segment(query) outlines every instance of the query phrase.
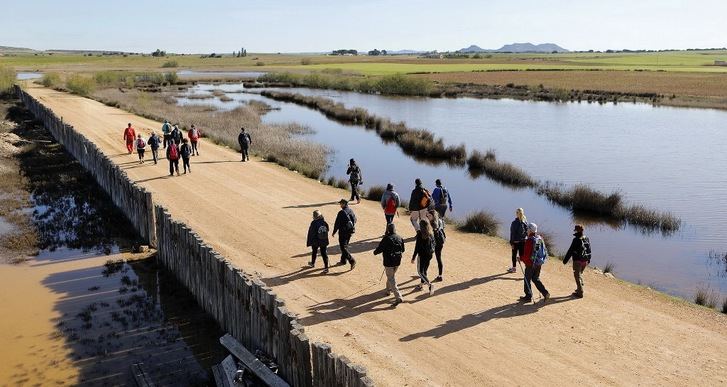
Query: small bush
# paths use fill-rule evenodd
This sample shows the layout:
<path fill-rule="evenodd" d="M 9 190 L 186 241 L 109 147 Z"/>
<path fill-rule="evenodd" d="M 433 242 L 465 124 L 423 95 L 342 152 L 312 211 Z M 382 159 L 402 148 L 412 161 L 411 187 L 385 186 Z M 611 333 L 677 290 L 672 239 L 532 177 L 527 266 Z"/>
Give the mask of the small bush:
<path fill-rule="evenodd" d="M 14 70 L 6 67 L 0 67 L 0 94 L 8 91 L 12 88 L 15 83 L 16 79 L 16 74 Z"/>
<path fill-rule="evenodd" d="M 375 87 L 377 91 L 383 94 L 404 95 L 428 95 L 432 89 L 432 85 L 431 81 L 425 79 L 419 78 L 408 77 L 402 74 L 393 74 L 381 78 L 376 82 Z"/>
<path fill-rule="evenodd" d="M 66 81 L 66 88 L 71 92 L 78 95 L 84 96 L 88 96 L 94 91 L 96 87 L 96 83 L 94 79 L 89 77 L 77 74 L 73 74 Z"/>
<path fill-rule="evenodd" d="M 164 74 L 164 80 L 171 85 L 176 84 L 178 81 L 178 75 L 175 73 L 177 72 L 169 72 Z"/>
<path fill-rule="evenodd" d="M 725 314 L 727 314 L 727 298 L 726 296 L 722 304 L 721 312 Z"/>
<path fill-rule="evenodd" d="M 408 209 L 409 205 L 409 201 L 405 199 L 400 199 L 400 207 L 406 209 Z"/>
<path fill-rule="evenodd" d="M 259 62 L 256 62 L 256 66 L 265 66 L 265 63 L 261 61 L 257 61 Z"/>
<path fill-rule="evenodd" d="M 540 230 L 539 229 L 538 234 L 540 235 L 544 242 L 549 256 L 553 256 L 554 257 L 559 256 L 558 252 L 553 243 L 555 239 L 548 231 Z"/>
<path fill-rule="evenodd" d="M 311 59 L 309 58 L 303 58 L 300 63 L 302 64 L 300 65 L 310 65 L 311 63 Z"/>
<path fill-rule="evenodd" d="M 714 291 L 707 287 L 703 287 L 701 286 L 697 288 L 695 295 L 694 302 L 698 305 L 705 306 L 709 308 L 715 308 L 717 301 L 717 297 Z"/>
<path fill-rule="evenodd" d="M 350 186 L 350 184 L 348 180 L 344 179 L 338 179 L 336 182 L 335 187 L 342 189 L 348 189 Z"/>
<path fill-rule="evenodd" d="M 376 201 L 380 201 L 382 197 L 382 196 L 386 189 L 384 186 L 377 185 L 369 188 L 365 197 L 367 199 Z"/>
<path fill-rule="evenodd" d="M 167 61 L 163 63 L 161 67 L 164 68 L 174 68 L 178 67 L 178 62 L 174 60 L 170 60 L 172 61 Z"/>
<path fill-rule="evenodd" d="M 54 87 L 60 84 L 61 83 L 60 76 L 58 73 L 50 72 L 51 73 L 46 73 L 42 78 L 40 83 L 44 86 L 47 87 Z"/>
<path fill-rule="evenodd" d="M 607 262 L 604 266 L 602 270 L 604 274 L 609 273 L 614 273 L 615 265 L 615 264 L 611 262 Z"/>
<path fill-rule="evenodd" d="M 493 214 L 485 211 L 480 211 L 469 214 L 462 223 L 458 224 L 457 229 L 464 232 L 485 234 L 492 236 L 496 235 L 499 223 Z"/>

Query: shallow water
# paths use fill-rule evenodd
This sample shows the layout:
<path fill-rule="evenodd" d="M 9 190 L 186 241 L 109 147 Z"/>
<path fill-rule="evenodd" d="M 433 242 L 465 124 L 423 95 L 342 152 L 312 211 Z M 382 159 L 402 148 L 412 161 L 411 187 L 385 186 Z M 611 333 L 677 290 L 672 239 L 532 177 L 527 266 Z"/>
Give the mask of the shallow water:
<path fill-rule="evenodd" d="M 28 211 L 38 231 L 40 253 L 25 263 L 18 265 L 0 265 L 0 330 L 0 385 L 132 385 L 131 365 L 140 362 L 158 385 L 207 385 L 210 381 L 210 367 L 227 355 L 217 340 L 223 333 L 216 324 L 196 303 L 194 298 L 169 273 L 157 266 L 154 259 L 127 253 L 131 244 L 139 240 L 131 226 L 87 173 L 59 146 L 52 142 L 48 132 L 38 126 L 24 134 L 39 143 L 36 149 L 18 159 L 21 171 L 28 179 L 34 207 Z"/>
<path fill-rule="evenodd" d="M 185 70 L 181 70 L 176 73 L 180 79 L 199 78 L 212 78 L 216 77 L 225 78 L 258 78 L 268 73 L 264 72 L 242 71 L 203 71 Z"/>
<path fill-rule="evenodd" d="M 468 150 L 494 148 L 501 159 L 525 168 L 538 179 L 568 183 L 585 182 L 603 191 L 621 190 L 629 203 L 642 203 L 651 208 L 671 211 L 685 221 L 679 232 L 668 236 L 621 224 L 611 224 L 578 217 L 538 196 L 532 190 L 508 188 L 483 177 L 473 179 L 464 168 L 422 162 L 404 154 L 397 145 L 384 143 L 374 132 L 335 122 L 308 108 L 275 101 L 253 94 L 228 93 L 234 101 L 204 100 L 228 110 L 249 99 L 261 100 L 281 110 L 270 111 L 262 118 L 265 123 L 296 122 L 310 126 L 317 132 L 309 137 L 334 149 L 328 174 L 344 178 L 347 159 L 355 158 L 363 168 L 365 186 L 394 183 L 402 197 L 408 199 L 415 177 L 421 177 L 431 189 L 436 178 L 441 178 L 451 192 L 455 209 L 451 216 L 462 217 L 474 210 L 485 209 L 494 213 L 501 222 L 500 235 L 506 236 L 516 207 L 524 207 L 529 219 L 554 236 L 557 249 L 563 253 L 570 243 L 572 226 L 575 221 L 585 223 L 594 247 L 594 266 L 614 263 L 616 276 L 691 299 L 697 286 L 706 286 L 727 295 L 727 280 L 722 273 L 726 269 L 709 257 L 711 251 L 727 251 L 719 232 L 727 207 L 722 166 L 727 164 L 727 138 L 723 135 L 727 112 L 708 110 L 661 108 L 631 104 L 605 105 L 578 103 L 559 104 L 506 100 L 399 98 L 312 89 L 285 89 L 289 91 L 334 98 L 350 107 L 362 107 L 381 116 L 405 121 L 408 126 L 430 129 L 452 144 L 466 143 Z M 190 92 L 207 92 L 215 88 L 231 92 L 243 88 L 240 84 L 199 85 Z M 180 104 L 195 104 L 194 100 L 181 99 Z M 509 257 L 503 257 L 503 269 L 509 265 Z"/>
<path fill-rule="evenodd" d="M 17 72 L 16 77 L 17 80 L 24 80 L 39 79 L 43 77 L 43 73 L 41 72 Z"/>

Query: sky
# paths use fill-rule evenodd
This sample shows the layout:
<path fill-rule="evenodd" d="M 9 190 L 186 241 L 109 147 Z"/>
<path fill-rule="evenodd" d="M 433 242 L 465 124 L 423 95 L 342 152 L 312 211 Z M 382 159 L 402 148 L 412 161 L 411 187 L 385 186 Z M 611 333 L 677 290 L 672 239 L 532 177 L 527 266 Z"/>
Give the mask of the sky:
<path fill-rule="evenodd" d="M 168 52 L 183 53 L 232 52 L 244 47 L 249 52 L 325 52 L 341 48 L 398 50 L 403 49 L 449 51 L 475 44 L 483 48 L 497 48 L 512 42 L 554 43 L 571 50 L 704 48 L 727 46 L 727 0 L 575 0 L 443 1 L 421 0 L 340 0 L 336 1 L 248 0 L 163 1 L 153 0 L 95 1 L 89 0 L 0 0 L 3 11 L 0 15 L 0 45 L 38 49 L 84 49 L 150 52 L 158 48 Z"/>

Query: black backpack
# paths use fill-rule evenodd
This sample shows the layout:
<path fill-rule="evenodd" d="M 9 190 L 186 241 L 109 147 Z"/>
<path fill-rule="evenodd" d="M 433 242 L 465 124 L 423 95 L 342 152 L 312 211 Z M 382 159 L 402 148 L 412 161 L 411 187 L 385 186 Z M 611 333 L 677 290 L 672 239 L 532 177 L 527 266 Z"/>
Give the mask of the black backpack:
<path fill-rule="evenodd" d="M 327 242 L 328 240 L 328 228 L 323 224 L 318 227 L 317 233 L 317 237 L 319 241 L 323 242 Z"/>
<path fill-rule="evenodd" d="M 580 259 L 578 260 L 585 261 L 589 261 L 590 263 L 591 257 L 591 246 L 589 238 L 583 235 L 580 239 L 581 243 L 581 247 L 579 253 Z"/>

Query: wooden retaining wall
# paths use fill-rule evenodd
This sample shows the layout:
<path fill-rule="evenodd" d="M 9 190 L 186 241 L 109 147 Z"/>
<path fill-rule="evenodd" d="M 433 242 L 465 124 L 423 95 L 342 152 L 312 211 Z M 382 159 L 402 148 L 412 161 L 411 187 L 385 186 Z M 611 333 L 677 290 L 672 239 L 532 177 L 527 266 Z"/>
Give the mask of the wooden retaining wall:
<path fill-rule="evenodd" d="M 122 169 L 115 164 L 91 142 L 34 98 L 16 85 L 16 94 L 37 118 L 41 120 L 55 138 L 88 170 L 111 197 L 115 205 L 124 212 L 141 236 L 158 249 L 158 260 L 187 287 L 204 309 L 214 317 L 221 327 L 252 352 L 260 350 L 277 360 L 279 367 L 279 375 L 293 387 L 331 387 L 336 386 L 361 387 L 374 385 L 364 367 L 352 364 L 347 358 L 333 353 L 329 344 L 311 343 L 296 315 L 287 309 L 284 301 L 260 280 L 239 269 L 203 241 L 190 227 L 173 219 L 165 208 L 153 204 L 152 194 L 133 182 Z"/>

